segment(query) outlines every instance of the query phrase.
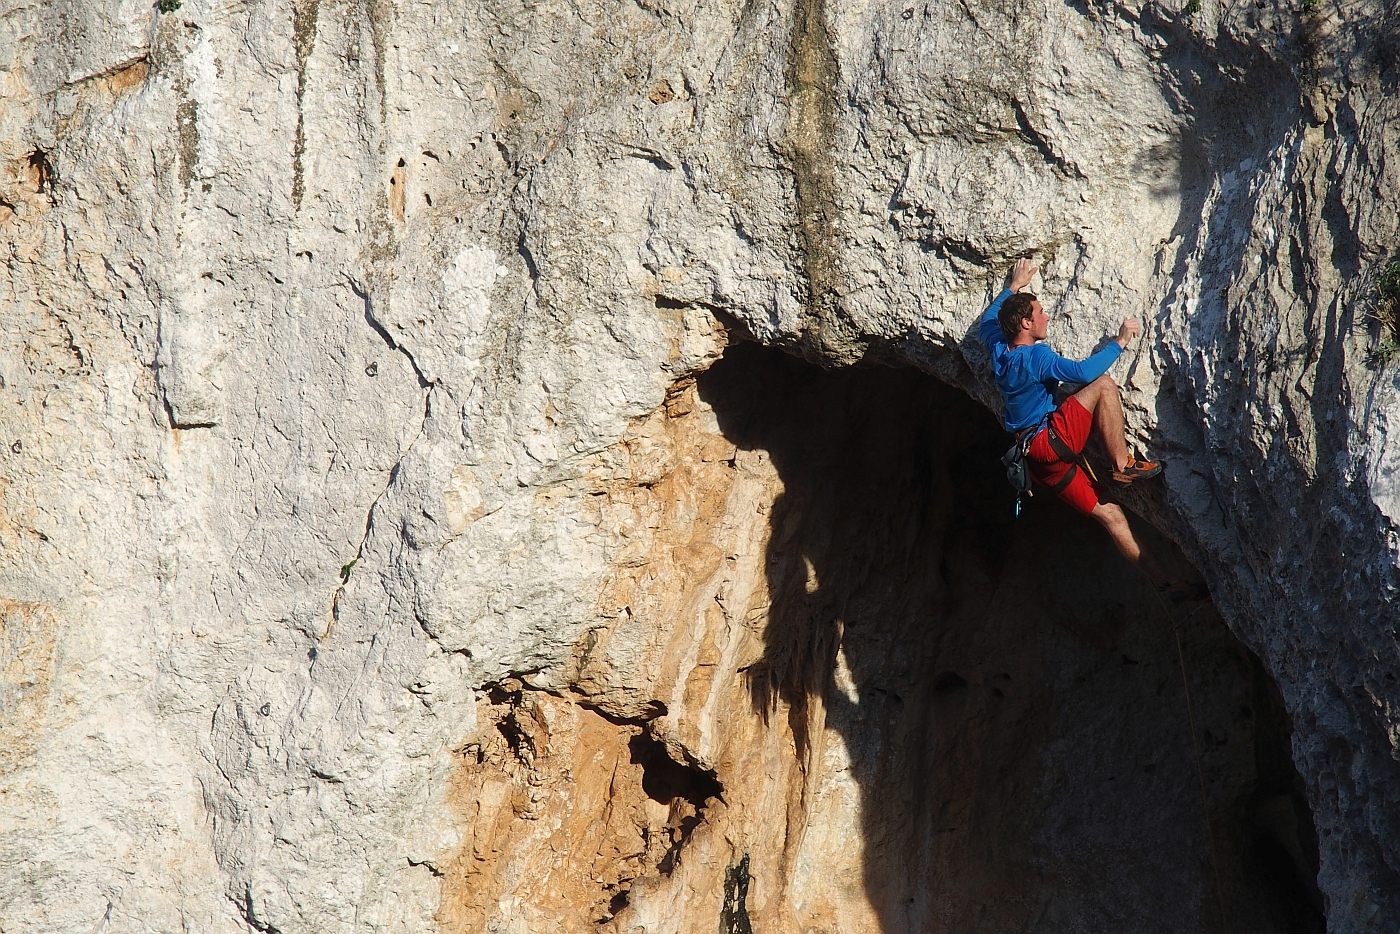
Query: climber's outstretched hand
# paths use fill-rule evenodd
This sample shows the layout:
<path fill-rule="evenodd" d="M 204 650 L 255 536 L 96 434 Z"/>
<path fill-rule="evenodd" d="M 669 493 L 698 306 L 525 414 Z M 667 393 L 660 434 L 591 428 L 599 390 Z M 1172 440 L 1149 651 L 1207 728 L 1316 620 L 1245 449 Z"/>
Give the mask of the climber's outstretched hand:
<path fill-rule="evenodd" d="M 1033 261 L 1027 258 L 1017 259 L 1012 270 L 1009 285 L 1009 289 L 1013 292 L 1017 292 L 1029 285 L 1033 277 L 1038 271 L 1038 267 L 1034 265 Z"/>
<path fill-rule="evenodd" d="M 1116 339 L 1115 340 L 1125 349 L 1130 342 L 1141 332 L 1141 324 L 1134 318 L 1125 318 Z"/>

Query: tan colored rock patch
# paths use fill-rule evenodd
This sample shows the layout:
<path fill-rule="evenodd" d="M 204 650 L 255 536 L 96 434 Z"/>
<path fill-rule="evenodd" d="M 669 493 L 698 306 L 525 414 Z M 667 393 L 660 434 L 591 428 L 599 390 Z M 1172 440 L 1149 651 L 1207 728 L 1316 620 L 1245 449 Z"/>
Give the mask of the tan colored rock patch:
<path fill-rule="evenodd" d="M 23 602 L 0 598 L 0 735 L 5 738 L 0 744 L 0 775 L 11 773 L 22 764 L 45 738 L 51 686 L 54 677 L 57 622 L 51 607 L 43 603 Z"/>
<path fill-rule="evenodd" d="M 444 869 L 442 908 L 438 917 L 445 930 L 482 931 L 493 917 L 505 916 L 529 928 L 583 933 L 610 919 L 636 878 L 659 869 L 696 823 L 697 804 L 679 795 L 663 802 L 648 793 L 648 774 L 638 754 L 641 727 L 615 724 L 568 700 L 522 690 L 518 680 L 497 686 L 481 714 L 495 724 L 494 735 L 468 747 L 463 768 L 453 780 L 450 800 L 467 830 L 459 856 Z"/>

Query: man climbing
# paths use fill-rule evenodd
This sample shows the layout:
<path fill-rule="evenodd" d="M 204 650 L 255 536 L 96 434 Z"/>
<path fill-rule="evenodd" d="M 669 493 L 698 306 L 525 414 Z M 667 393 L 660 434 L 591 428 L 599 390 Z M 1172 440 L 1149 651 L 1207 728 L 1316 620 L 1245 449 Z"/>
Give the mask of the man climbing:
<path fill-rule="evenodd" d="M 1035 295 L 1024 291 L 1038 270 L 1029 259 L 1020 259 L 1013 266 L 1009 286 L 990 304 L 979 325 L 979 335 L 990 351 L 995 379 L 1006 401 L 1004 426 L 1021 440 L 1034 431 L 1026 457 L 1032 479 L 1052 491 L 1073 508 L 1097 520 L 1106 529 L 1119 551 L 1174 600 L 1202 599 L 1204 587 L 1184 581 L 1170 582 L 1162 566 L 1135 538 L 1122 507 L 1103 498 L 1104 490 L 1081 456 L 1092 429 L 1096 429 L 1113 464 L 1112 479 L 1124 484 L 1158 475 L 1164 465 L 1135 459 L 1127 449 L 1123 412 L 1118 387 L 1106 371 L 1142 329 L 1136 319 L 1125 318 L 1117 336 L 1104 348 L 1079 363 L 1062 357 L 1045 344 L 1049 319 Z M 1083 385 L 1057 407 L 1054 402 L 1054 390 L 1060 382 Z"/>

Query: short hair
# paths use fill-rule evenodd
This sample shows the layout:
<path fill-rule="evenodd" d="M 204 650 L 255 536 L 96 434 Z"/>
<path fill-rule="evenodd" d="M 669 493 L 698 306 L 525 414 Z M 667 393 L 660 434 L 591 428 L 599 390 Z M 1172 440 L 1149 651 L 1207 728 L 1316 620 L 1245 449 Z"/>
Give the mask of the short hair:
<path fill-rule="evenodd" d="M 1003 303 L 998 314 L 998 322 L 1007 341 L 1011 342 L 1019 334 L 1021 322 L 1033 316 L 1032 303 L 1038 299 L 1035 294 L 1027 292 L 1018 292 L 1007 298 Z"/>

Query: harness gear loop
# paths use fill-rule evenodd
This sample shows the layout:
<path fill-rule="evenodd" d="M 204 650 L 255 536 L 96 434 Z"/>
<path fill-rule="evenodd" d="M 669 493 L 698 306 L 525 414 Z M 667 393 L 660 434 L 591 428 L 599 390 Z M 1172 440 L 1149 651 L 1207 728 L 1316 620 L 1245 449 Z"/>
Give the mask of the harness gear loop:
<path fill-rule="evenodd" d="M 1047 413 L 1039 422 L 1032 426 L 1013 432 L 1014 442 L 1011 448 L 1002 456 L 1001 460 L 1007 471 L 1007 479 L 1017 494 L 1014 510 L 1014 516 L 1019 517 L 1022 510 L 1022 498 L 1033 496 L 1032 481 L 1028 465 L 1028 453 L 1031 443 L 1041 427 L 1047 424 L 1051 413 Z"/>

